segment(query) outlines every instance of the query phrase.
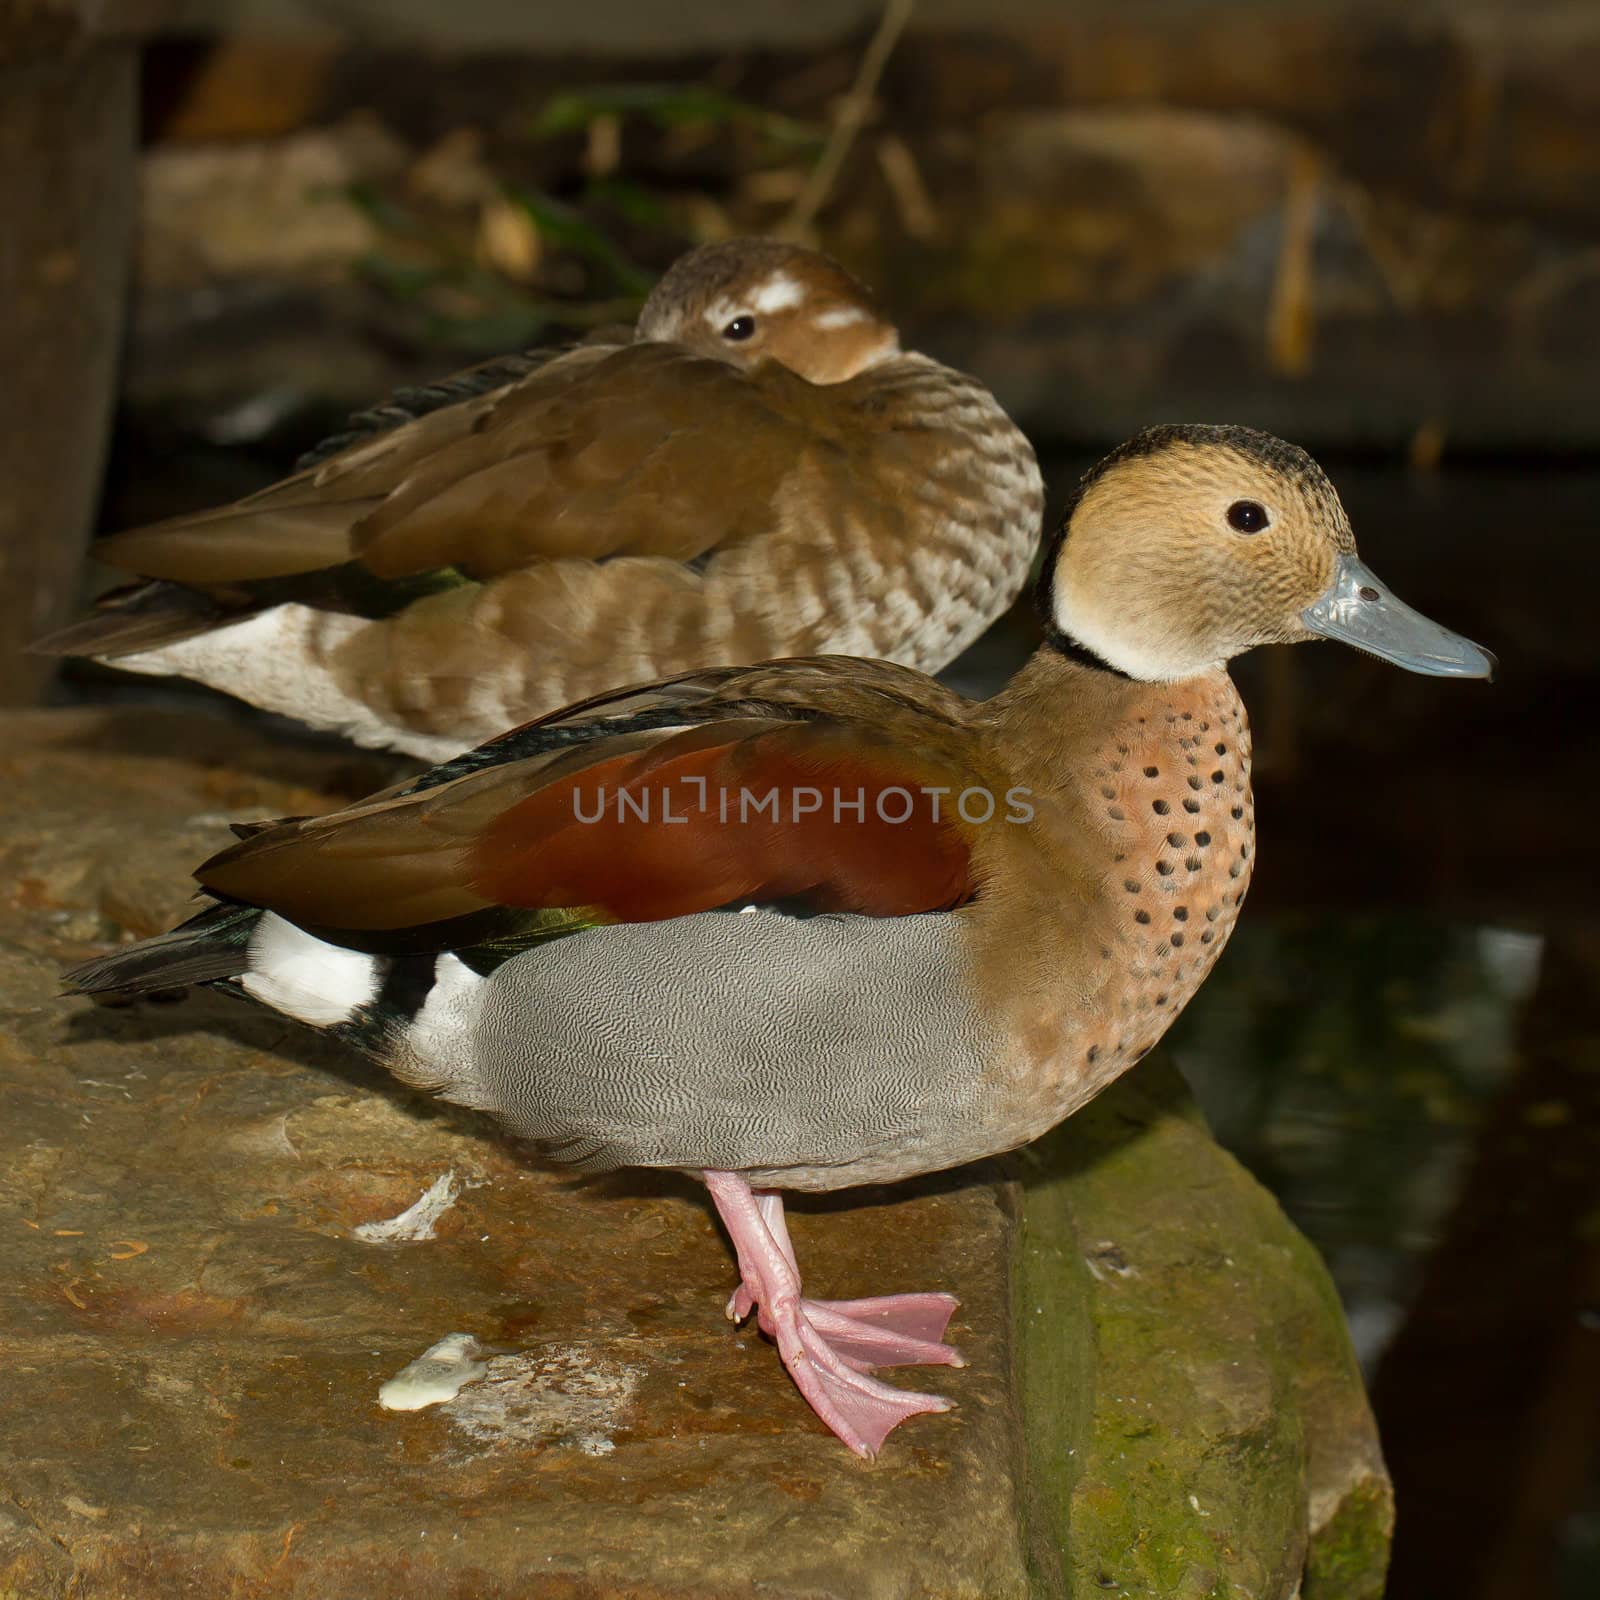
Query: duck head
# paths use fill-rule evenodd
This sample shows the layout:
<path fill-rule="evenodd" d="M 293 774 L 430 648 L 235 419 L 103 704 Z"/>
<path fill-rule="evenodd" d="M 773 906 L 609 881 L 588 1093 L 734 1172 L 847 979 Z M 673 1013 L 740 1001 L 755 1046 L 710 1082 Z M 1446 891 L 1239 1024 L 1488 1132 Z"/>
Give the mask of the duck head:
<path fill-rule="evenodd" d="M 870 291 L 831 259 L 815 251 L 770 239 L 744 238 L 699 247 L 678 260 L 661 279 L 642 308 L 636 327 L 635 339 L 672 342 L 745 368 L 772 359 L 817 385 L 841 382 L 899 353 L 898 331 L 880 312 Z"/>
<path fill-rule="evenodd" d="M 1256 645 L 1324 637 L 1338 640 L 1414 672 L 1436 676 L 1493 677 L 1494 657 L 1403 604 L 1358 558 L 1348 519 L 1334 486 L 1308 453 L 1268 434 L 1235 426 L 1169 425 L 1146 430 L 1104 459 L 1085 476 L 1066 521 L 1047 551 L 1039 588 L 1040 611 L 1052 636 L 1083 649 L 1132 678 L 1155 681 L 1179 680 L 1213 669 Z"/>

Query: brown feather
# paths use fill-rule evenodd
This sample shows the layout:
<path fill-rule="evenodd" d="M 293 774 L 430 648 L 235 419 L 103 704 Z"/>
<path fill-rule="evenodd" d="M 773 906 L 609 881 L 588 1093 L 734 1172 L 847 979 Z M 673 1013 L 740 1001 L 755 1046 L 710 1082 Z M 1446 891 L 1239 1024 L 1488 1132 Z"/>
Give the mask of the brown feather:
<path fill-rule="evenodd" d="M 479 585 L 420 602 L 343 642 L 326 663 L 345 692 L 398 723 L 441 738 L 460 730 L 479 738 L 609 684 L 645 680 L 703 666 L 844 648 L 935 669 L 949 657 L 952 636 L 928 625 L 940 613 L 953 629 L 986 614 L 1020 582 L 1021 565 L 1009 573 L 1001 529 L 1011 511 L 988 498 L 989 459 L 941 415 L 953 374 L 907 357 L 827 390 L 813 391 L 782 370 L 763 366 L 752 375 L 800 399 L 791 420 L 749 429 L 737 453 L 715 431 L 684 426 L 632 482 L 571 489 L 571 527 L 586 529 L 592 555 L 609 539 L 612 559 L 544 559 Z M 713 541 L 693 569 L 683 562 L 699 538 Z M 638 486 L 654 473 L 660 487 L 646 496 Z M 500 559 L 480 547 L 476 561 Z"/>
<path fill-rule="evenodd" d="M 391 791 L 359 806 L 254 835 L 206 862 L 196 877 L 208 889 L 322 928 L 393 929 L 468 915 L 495 906 L 596 906 L 620 920 L 645 921 L 750 899 L 802 899 L 818 908 L 895 915 L 958 904 L 974 891 L 969 842 L 946 797 L 941 806 L 919 791 L 924 784 L 958 789 L 973 778 L 947 713 L 962 702 L 920 675 L 882 663 L 822 659 L 779 663 L 606 697 L 587 710 L 595 725 L 589 743 L 552 745 L 518 760 L 517 741 L 537 737 L 537 727 L 505 737 L 503 762 L 410 793 Z M 605 713 L 681 699 L 688 728 L 612 732 Z M 744 826 L 722 827 L 716 795 L 779 792 L 783 813 L 754 812 Z M 636 806 L 618 823 L 613 801 L 607 823 L 586 824 L 605 794 L 630 784 L 635 797 L 651 790 L 650 822 L 640 822 Z M 704 779 L 711 807 L 683 823 L 663 819 L 659 795 L 670 790 L 675 815 L 698 790 L 689 779 Z M 906 821 L 883 821 L 877 798 L 893 787 L 911 791 Z M 804 787 L 829 795 L 821 811 L 797 815 L 789 797 Z M 812 720 L 800 723 L 772 719 L 786 705 L 805 708 Z M 836 789 L 849 805 L 835 822 L 830 797 Z M 583 719 L 583 710 L 549 719 L 552 725 Z M 898 817 L 907 801 L 893 796 L 888 814 Z M 832 703 L 837 717 L 818 716 Z"/>
<path fill-rule="evenodd" d="M 770 362 L 750 373 L 669 345 L 637 344 L 614 351 L 554 388 L 550 371 L 504 392 L 478 428 L 418 463 L 360 528 L 355 539 L 362 560 L 384 578 L 453 565 L 481 579 L 523 568 L 534 558 L 654 555 L 682 561 L 771 524 L 777 488 L 813 435 L 804 405 L 811 386 Z"/>
<path fill-rule="evenodd" d="M 202 588 L 307 573 L 340 565 L 352 558 L 351 529 L 379 503 L 371 498 L 254 507 L 247 501 L 218 511 L 161 522 L 109 536 L 95 544 L 93 555 L 107 564 L 141 576 L 179 582 Z"/>

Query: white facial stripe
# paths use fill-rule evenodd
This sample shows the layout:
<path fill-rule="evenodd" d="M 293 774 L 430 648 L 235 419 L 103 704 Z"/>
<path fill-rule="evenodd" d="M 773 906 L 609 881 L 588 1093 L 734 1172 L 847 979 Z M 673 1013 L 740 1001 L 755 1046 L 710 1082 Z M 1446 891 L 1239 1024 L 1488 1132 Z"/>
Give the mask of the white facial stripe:
<path fill-rule="evenodd" d="M 374 1001 L 379 988 L 376 958 L 368 954 L 331 945 L 312 936 L 280 916 L 269 912 L 263 917 L 251 937 L 247 952 L 249 970 L 241 979 L 242 987 L 254 998 L 311 1026 L 325 1027 L 349 1020 L 359 1008 Z"/>
<path fill-rule="evenodd" d="M 718 333 L 738 316 L 750 314 L 748 309 L 725 298 L 719 298 L 708 306 L 703 314 L 703 322 Z"/>
<path fill-rule="evenodd" d="M 751 298 L 751 304 L 758 313 L 769 314 L 798 305 L 807 296 L 804 287 L 796 280 L 782 272 L 773 275 L 757 288 Z"/>
<path fill-rule="evenodd" d="M 815 319 L 815 324 L 819 329 L 831 330 L 853 325 L 870 320 L 870 315 L 865 309 L 858 307 L 845 307 L 821 313 Z"/>

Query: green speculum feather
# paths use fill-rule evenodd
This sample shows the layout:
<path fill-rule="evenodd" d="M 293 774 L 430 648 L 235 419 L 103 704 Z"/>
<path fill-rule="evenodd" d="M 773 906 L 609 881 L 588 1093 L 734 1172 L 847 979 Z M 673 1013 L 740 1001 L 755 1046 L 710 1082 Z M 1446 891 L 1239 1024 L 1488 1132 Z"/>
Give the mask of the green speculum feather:
<path fill-rule="evenodd" d="M 456 567 L 450 566 L 392 579 L 379 578 L 360 561 L 352 561 L 336 569 L 333 575 L 341 598 L 359 615 L 375 619 L 393 615 L 421 599 L 470 586 L 475 581 Z"/>

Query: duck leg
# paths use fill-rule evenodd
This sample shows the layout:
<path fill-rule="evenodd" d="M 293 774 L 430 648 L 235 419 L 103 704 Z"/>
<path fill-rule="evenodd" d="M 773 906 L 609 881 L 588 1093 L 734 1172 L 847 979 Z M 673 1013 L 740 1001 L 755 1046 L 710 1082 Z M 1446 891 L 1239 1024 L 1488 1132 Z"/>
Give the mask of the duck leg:
<path fill-rule="evenodd" d="M 949 1295 L 936 1293 L 889 1296 L 849 1301 L 820 1301 L 801 1297 L 801 1282 L 778 1194 L 756 1193 L 737 1174 L 707 1170 L 703 1177 L 736 1251 L 742 1281 L 726 1307 L 730 1319 L 739 1320 L 759 1307 L 759 1326 L 777 1342 L 781 1358 L 804 1398 L 837 1436 L 859 1455 L 873 1457 L 893 1428 L 913 1415 L 948 1410 L 952 1403 L 940 1396 L 903 1391 L 866 1375 L 870 1367 L 912 1364 L 963 1364 L 957 1351 L 939 1341 L 958 1302 Z"/>
<path fill-rule="evenodd" d="M 954 1296 L 940 1292 L 872 1297 L 846 1301 L 803 1298 L 802 1304 L 814 1328 L 823 1333 L 839 1353 L 862 1368 L 928 1364 L 965 1365 L 957 1351 L 941 1342 L 948 1322 L 959 1303 Z M 751 1191 L 761 1220 L 797 1278 L 798 1270 L 780 1195 L 773 1191 Z M 726 1313 L 730 1320 L 741 1321 L 757 1306 L 757 1298 L 743 1281 L 728 1302 Z M 774 1334 L 764 1311 L 759 1320 L 764 1332 Z"/>

